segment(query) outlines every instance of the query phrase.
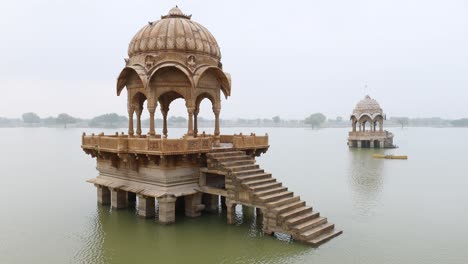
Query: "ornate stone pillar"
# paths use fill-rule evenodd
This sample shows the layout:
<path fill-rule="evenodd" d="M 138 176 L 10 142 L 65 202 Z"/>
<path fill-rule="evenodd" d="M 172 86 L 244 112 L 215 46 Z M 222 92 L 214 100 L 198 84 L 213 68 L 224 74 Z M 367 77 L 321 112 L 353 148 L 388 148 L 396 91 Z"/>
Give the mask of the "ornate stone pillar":
<path fill-rule="evenodd" d="M 359 121 L 359 131 L 362 131 L 362 125 Z"/>
<path fill-rule="evenodd" d="M 129 119 L 129 123 L 128 134 L 131 136 L 135 135 L 134 134 L 133 122 L 134 112 L 135 112 L 134 107 L 130 107 L 128 110 Z"/>
<path fill-rule="evenodd" d="M 104 205 L 109 205 L 111 202 L 111 194 L 109 188 L 105 186 L 96 185 L 97 191 L 97 199 L 99 204 Z"/>
<path fill-rule="evenodd" d="M 147 218 L 153 218 L 155 215 L 155 198 L 142 195 L 139 194 L 138 197 L 138 215 Z"/>
<path fill-rule="evenodd" d="M 162 106 L 161 107 L 161 112 L 163 116 L 163 131 L 162 131 L 164 138 L 167 138 L 168 133 L 167 124 L 167 117 L 169 109 L 170 108 L 166 108 Z"/>
<path fill-rule="evenodd" d="M 383 123 L 381 122 L 379 122 L 379 131 L 382 132 L 383 130 Z"/>
<path fill-rule="evenodd" d="M 189 136 L 193 136 L 194 132 L 193 127 L 193 118 L 194 110 L 196 109 L 192 108 L 187 108 L 188 114 L 188 128 L 187 135 Z"/>
<path fill-rule="evenodd" d="M 194 137 L 197 137 L 198 131 L 198 119 L 199 109 L 196 109 L 194 112 Z"/>
<path fill-rule="evenodd" d="M 352 126 L 353 132 L 356 132 L 356 126 L 357 122 L 353 122 Z"/>
<path fill-rule="evenodd" d="M 226 198 L 227 216 L 227 223 L 230 224 L 235 224 L 236 210 L 236 203 L 233 202 L 227 199 Z"/>
<path fill-rule="evenodd" d="M 215 107 L 214 106 L 213 111 L 215 115 L 215 121 L 214 138 L 214 145 L 217 147 L 221 146 L 220 145 L 220 136 L 219 119 L 220 109 L 219 107 Z"/>
<path fill-rule="evenodd" d="M 163 224 L 169 224 L 175 222 L 175 207 L 176 197 L 171 195 L 166 195 L 164 196 L 156 198 L 158 199 L 159 207 L 159 222 Z"/>
<path fill-rule="evenodd" d="M 370 140 L 370 148 L 374 148 L 374 140 Z"/>
<path fill-rule="evenodd" d="M 195 193 L 197 194 L 188 195 L 184 197 L 185 201 L 185 215 L 189 217 L 197 217 L 201 215 L 201 211 L 206 207 L 201 203 L 202 199 L 202 193 Z"/>
<path fill-rule="evenodd" d="M 357 140 L 357 147 L 360 148 L 362 147 L 362 141 L 361 140 Z"/>
<path fill-rule="evenodd" d="M 379 142 L 380 144 L 380 148 L 383 148 L 381 149 L 385 148 L 385 144 L 384 140 L 383 140 Z"/>
<path fill-rule="evenodd" d="M 155 128 L 155 112 L 157 105 L 157 103 L 151 104 L 151 106 L 149 100 L 148 103 L 148 109 L 150 116 L 150 122 L 149 126 L 150 126 L 149 134 L 150 136 L 154 136 L 156 135 Z"/>
<path fill-rule="evenodd" d="M 111 189 L 111 207 L 114 209 L 119 209 L 126 208 L 128 205 L 127 196 L 127 192 L 119 189 Z"/>
<path fill-rule="evenodd" d="M 141 136 L 142 131 L 141 128 L 141 121 L 142 107 L 138 107 L 134 109 L 136 110 L 135 111 L 137 116 L 137 125 L 136 134 L 139 136 Z"/>

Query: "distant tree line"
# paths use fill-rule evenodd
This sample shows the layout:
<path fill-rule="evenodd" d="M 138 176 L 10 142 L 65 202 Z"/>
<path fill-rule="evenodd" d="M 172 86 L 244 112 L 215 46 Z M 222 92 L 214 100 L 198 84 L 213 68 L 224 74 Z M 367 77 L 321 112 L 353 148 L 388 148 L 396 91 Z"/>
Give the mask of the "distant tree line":
<path fill-rule="evenodd" d="M 21 119 L 17 118 L 6 118 L 0 117 L 0 127 L 18 127 L 22 126 L 31 127 L 88 127 L 113 128 L 123 128 L 128 126 L 128 117 L 120 115 L 116 113 L 110 113 L 97 116 L 90 119 L 77 118 L 66 113 L 61 114 L 44 118 L 33 112 L 29 112 L 23 114 Z M 351 120 L 339 116 L 334 119 L 328 118 L 322 113 L 315 113 L 303 119 L 284 119 L 277 115 L 270 118 L 261 118 L 247 119 L 243 118 L 231 119 L 220 119 L 221 126 L 226 127 L 308 127 L 315 129 L 325 127 L 351 127 Z M 385 121 L 384 126 L 389 127 L 468 127 L 468 118 L 452 120 L 444 119 L 437 117 L 425 118 L 392 117 Z M 168 119 L 168 126 L 173 127 L 183 127 L 187 126 L 187 117 L 171 116 Z M 198 116 L 198 127 L 214 127 L 214 120 L 205 118 Z M 162 127 L 164 121 L 160 118 L 155 119 L 156 127 Z M 142 127 L 149 127 L 149 119 L 142 120 Z"/>

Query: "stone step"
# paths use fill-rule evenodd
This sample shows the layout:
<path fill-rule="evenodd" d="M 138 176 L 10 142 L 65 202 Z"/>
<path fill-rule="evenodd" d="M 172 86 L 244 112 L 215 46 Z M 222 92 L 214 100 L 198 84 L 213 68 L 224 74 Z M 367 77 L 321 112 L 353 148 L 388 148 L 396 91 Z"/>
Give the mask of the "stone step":
<path fill-rule="evenodd" d="M 307 241 L 305 242 L 315 247 L 317 247 L 322 244 L 331 239 L 343 233 L 343 231 L 338 231 L 333 229 L 320 235 L 314 238 Z"/>
<path fill-rule="evenodd" d="M 269 183 L 273 183 L 276 182 L 276 179 L 272 178 L 267 178 L 263 179 L 257 180 L 243 182 L 242 184 L 246 185 L 248 187 L 256 186 Z"/>
<path fill-rule="evenodd" d="M 300 238 L 305 241 L 307 241 L 317 237 L 321 235 L 322 234 L 326 233 L 329 231 L 334 229 L 334 224 L 330 223 L 325 223 L 323 224 L 318 226 L 304 232 L 300 234 Z"/>
<path fill-rule="evenodd" d="M 227 169 L 231 170 L 235 172 L 246 171 L 255 169 L 259 169 L 259 165 L 253 164 L 244 165 L 232 166 L 225 166 L 223 163 L 223 166 Z"/>
<path fill-rule="evenodd" d="M 298 201 L 293 203 L 292 203 L 281 206 L 274 209 L 273 209 L 277 214 L 281 214 L 287 211 L 295 209 L 306 205 L 305 201 Z"/>
<path fill-rule="evenodd" d="M 290 219 L 286 220 L 286 224 L 289 226 L 294 226 L 308 221 L 312 219 L 316 218 L 320 216 L 320 213 L 318 212 L 314 212 L 315 211 L 302 215 L 300 215 Z"/>
<path fill-rule="evenodd" d="M 260 196 L 271 195 L 269 194 L 277 193 L 285 191 L 289 190 L 288 189 L 287 187 L 278 187 L 274 188 L 271 188 L 266 190 L 255 192 L 254 193 L 255 195 Z"/>
<path fill-rule="evenodd" d="M 262 179 L 271 178 L 271 174 L 267 173 L 259 173 L 261 174 L 256 174 L 243 176 L 237 177 L 242 183 L 244 183 L 248 181 L 258 180 Z"/>
<path fill-rule="evenodd" d="M 285 198 L 272 202 L 267 203 L 267 206 L 270 208 L 274 208 L 282 206 L 288 204 L 296 202 L 300 200 L 300 197 L 298 196 L 292 196 L 294 197 L 289 197 Z"/>
<path fill-rule="evenodd" d="M 250 170 L 237 171 L 233 172 L 234 175 L 238 177 L 239 176 L 243 176 L 256 174 L 260 174 L 264 173 L 264 170 L 262 169 L 248 169 Z"/>
<path fill-rule="evenodd" d="M 286 192 L 282 192 L 269 195 L 261 197 L 258 199 L 264 203 L 266 203 L 271 202 L 286 198 L 291 197 L 293 197 L 294 193 L 289 191 L 284 191 Z"/>
<path fill-rule="evenodd" d="M 250 188 L 253 192 L 257 192 L 267 190 L 274 188 L 281 187 L 282 185 L 282 183 L 280 182 L 273 182 L 271 183 L 262 184 L 260 185 L 250 186 Z"/>
<path fill-rule="evenodd" d="M 327 218 L 321 217 L 317 217 L 291 227 L 291 229 L 296 230 L 294 231 L 299 232 L 301 233 L 316 227 L 322 224 L 327 223 Z"/>
<path fill-rule="evenodd" d="M 208 153 L 207 156 L 213 158 L 228 157 L 235 156 L 246 155 L 245 152 L 241 151 L 227 151 L 223 152 L 216 152 Z"/>
<path fill-rule="evenodd" d="M 237 166 L 244 165 L 248 165 L 256 163 L 254 159 L 248 159 L 250 160 L 245 160 L 233 161 L 223 162 L 222 165 L 226 167 Z"/>
<path fill-rule="evenodd" d="M 223 164 L 226 162 L 241 161 L 252 160 L 252 158 L 248 156 L 244 155 L 240 155 L 238 156 L 230 156 L 226 157 L 212 158 L 212 160 L 219 162 Z"/>
<path fill-rule="evenodd" d="M 303 206 L 283 213 L 279 215 L 280 222 L 281 221 L 285 221 L 285 220 L 293 218 L 300 215 L 304 215 L 312 212 L 312 208 L 307 206 Z"/>

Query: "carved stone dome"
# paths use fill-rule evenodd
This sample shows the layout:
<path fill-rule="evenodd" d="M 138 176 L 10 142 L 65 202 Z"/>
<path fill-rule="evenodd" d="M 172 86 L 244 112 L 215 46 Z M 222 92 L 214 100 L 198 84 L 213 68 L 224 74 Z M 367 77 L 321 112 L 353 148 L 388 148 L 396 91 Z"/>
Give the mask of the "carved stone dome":
<path fill-rule="evenodd" d="M 372 99 L 368 94 L 365 98 L 358 102 L 355 108 L 354 109 L 353 113 L 356 117 L 362 114 L 368 114 L 371 116 L 378 114 L 382 114 L 383 116 L 383 111 L 378 102 L 374 99 Z"/>
<path fill-rule="evenodd" d="M 145 53 L 150 53 L 164 51 L 171 51 L 193 53 L 201 54 L 211 56 L 220 61 L 221 56 L 220 49 L 215 38 L 206 28 L 191 19 L 191 15 L 186 15 L 176 6 L 170 10 L 168 14 L 162 17 L 159 21 L 150 22 L 140 30 L 137 33 L 130 42 L 127 54 L 131 57 L 138 54 Z"/>

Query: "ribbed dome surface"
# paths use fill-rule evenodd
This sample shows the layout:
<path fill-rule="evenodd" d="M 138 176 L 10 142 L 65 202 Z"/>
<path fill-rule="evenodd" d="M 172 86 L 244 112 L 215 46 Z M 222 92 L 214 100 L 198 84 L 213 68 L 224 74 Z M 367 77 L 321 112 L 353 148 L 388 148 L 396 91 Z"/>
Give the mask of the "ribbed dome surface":
<path fill-rule="evenodd" d="M 373 115 L 374 114 L 378 113 L 383 114 L 383 111 L 378 102 L 374 99 L 372 99 L 368 94 L 365 98 L 358 102 L 353 112 L 355 114 L 360 114 L 365 113 Z"/>
<path fill-rule="evenodd" d="M 130 57 L 140 53 L 162 51 L 178 51 L 200 53 L 220 59 L 221 56 L 219 47 L 215 39 L 207 29 L 195 21 L 191 20 L 191 16 L 185 15 L 178 7 L 174 7 L 169 11 L 168 15 L 161 17 L 161 20 L 149 23 L 145 26 L 134 36 L 129 45 L 128 53 Z"/>

